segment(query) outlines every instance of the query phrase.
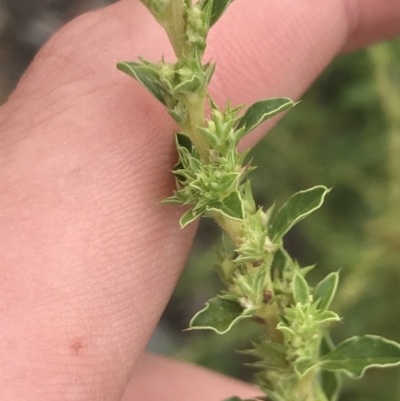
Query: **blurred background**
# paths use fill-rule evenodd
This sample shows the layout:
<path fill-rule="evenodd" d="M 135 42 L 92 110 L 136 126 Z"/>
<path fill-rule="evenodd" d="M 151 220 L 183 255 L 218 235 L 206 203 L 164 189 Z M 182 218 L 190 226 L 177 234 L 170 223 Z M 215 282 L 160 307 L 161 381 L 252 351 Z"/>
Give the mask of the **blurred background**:
<path fill-rule="evenodd" d="M 338 57 L 303 97 L 302 102 L 253 150 L 254 165 L 260 166 L 251 176 L 258 204 L 268 206 L 275 200 L 281 204 L 296 191 L 320 184 L 334 187 L 323 208 L 300 224 L 287 235 L 286 246 L 293 256 L 304 266 L 317 263 L 317 267 L 309 276 L 314 283 L 333 270 L 341 270 L 341 285 L 333 307 L 345 318 L 334 329 L 333 337 L 337 342 L 356 334 L 379 334 L 400 343 L 400 39 L 355 53 Z M 206 332 L 182 332 L 188 325 L 189 319 L 221 288 L 213 267 L 216 261 L 212 245 L 220 240 L 218 228 L 210 221 L 202 222 L 191 254 L 179 284 L 149 345 L 150 350 L 191 361 L 241 379 L 251 380 L 254 370 L 242 366 L 246 358 L 233 350 L 246 348 L 260 330 L 257 324 L 241 324 L 226 337 Z M 35 54 L 54 31 L 78 14 L 114 2 L 109 0 L 0 0 L 0 102 L 4 102 Z M 384 370 L 370 370 L 362 380 L 356 382 L 345 380 L 345 389 L 339 401 L 400 401 L 400 368 Z"/>

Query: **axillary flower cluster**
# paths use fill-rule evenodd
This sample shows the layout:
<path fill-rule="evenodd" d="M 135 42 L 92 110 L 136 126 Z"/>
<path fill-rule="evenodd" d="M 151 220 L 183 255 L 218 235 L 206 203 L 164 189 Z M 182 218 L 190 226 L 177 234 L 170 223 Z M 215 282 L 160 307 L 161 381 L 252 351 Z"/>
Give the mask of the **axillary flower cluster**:
<path fill-rule="evenodd" d="M 335 346 L 329 336 L 329 326 L 341 318 L 329 308 L 338 284 L 338 273 L 331 273 L 312 289 L 304 278 L 312 267 L 301 268 L 286 252 L 283 245 L 283 236 L 296 224 L 321 206 L 330 189 L 318 186 L 296 193 L 281 208 L 264 210 L 255 204 L 248 176 L 253 169 L 247 161 L 247 151 L 241 153 L 236 149 L 239 141 L 266 120 L 283 111 L 294 107 L 295 103 L 287 98 L 274 98 L 259 101 L 247 108 L 242 105 L 234 107 L 228 102 L 223 109 L 219 108 L 207 92 L 216 65 L 202 60 L 209 31 L 234 0 L 141 0 L 167 33 L 177 58 L 176 63 L 168 63 L 163 59 L 157 64 L 141 58 L 136 62 L 119 62 L 118 68 L 144 85 L 166 108 L 180 129 L 175 138 L 180 161 L 175 165 L 176 188 L 174 194 L 162 202 L 188 206 L 180 221 L 182 229 L 201 216 L 215 219 L 224 231 L 218 272 L 227 289 L 208 301 L 204 309 L 197 313 L 190 322 L 190 329 L 208 329 L 223 335 L 241 321 L 252 318 L 265 325 L 265 335 L 246 352 L 258 360 L 253 364 L 260 369 L 256 381 L 265 394 L 265 400 L 282 401 L 333 401 L 338 399 L 341 372 L 359 378 L 367 368 L 396 365 L 400 363 L 400 345 L 376 336 L 353 337 Z M 239 397 L 232 397 L 228 401 L 240 401 Z M 211 112 L 205 113 L 207 102 Z"/>

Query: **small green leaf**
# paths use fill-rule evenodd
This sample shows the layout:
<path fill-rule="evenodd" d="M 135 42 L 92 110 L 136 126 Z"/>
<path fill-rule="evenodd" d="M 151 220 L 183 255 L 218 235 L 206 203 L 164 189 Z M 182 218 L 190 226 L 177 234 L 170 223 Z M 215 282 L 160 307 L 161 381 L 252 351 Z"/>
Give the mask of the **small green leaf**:
<path fill-rule="evenodd" d="M 158 202 L 160 204 L 171 204 L 180 205 L 184 204 L 184 200 L 179 198 L 176 196 L 170 196 L 172 197 L 168 197 Z"/>
<path fill-rule="evenodd" d="M 213 148 L 217 149 L 221 146 L 222 142 L 220 137 L 213 132 L 211 131 L 207 128 L 197 127 L 198 131 L 209 141 Z"/>
<path fill-rule="evenodd" d="M 272 98 L 259 101 L 250 106 L 240 120 L 236 127 L 237 131 L 243 127 L 245 128 L 242 133 L 241 137 L 243 137 L 253 130 L 259 125 L 264 122 L 268 119 L 285 110 L 294 107 L 295 103 L 291 99 L 287 98 Z"/>
<path fill-rule="evenodd" d="M 222 203 L 223 207 L 221 209 L 222 212 L 226 214 L 230 217 L 235 219 L 242 220 L 244 217 L 244 211 L 243 202 L 240 195 L 238 191 L 236 191 L 231 193 L 228 197 L 223 200 Z"/>
<path fill-rule="evenodd" d="M 315 316 L 315 320 L 319 322 L 321 325 L 329 323 L 334 322 L 340 321 L 340 318 L 338 314 L 332 311 L 326 310 L 320 310 L 313 316 Z"/>
<path fill-rule="evenodd" d="M 221 213 L 226 216 L 232 219 L 237 220 L 243 220 L 244 216 L 244 210 L 243 201 L 238 191 L 234 191 L 227 197 L 224 200 L 217 204 L 207 207 L 207 211 Z"/>
<path fill-rule="evenodd" d="M 221 194 L 228 193 L 233 189 L 236 183 L 239 179 L 240 177 L 240 173 L 233 172 L 231 173 L 227 173 L 221 176 L 218 182 L 219 187 L 219 191 Z"/>
<path fill-rule="evenodd" d="M 135 79 L 148 89 L 151 94 L 155 97 L 162 103 L 166 106 L 166 101 L 162 90 L 159 81 L 158 71 L 154 68 L 140 63 L 134 62 L 118 62 L 117 67 L 120 71 L 124 72 Z"/>
<path fill-rule="evenodd" d="M 172 93 L 175 94 L 186 94 L 195 92 L 201 85 L 203 81 L 202 80 L 200 76 L 194 73 L 193 73 L 190 78 L 187 79 L 178 84 L 172 88 Z"/>
<path fill-rule="evenodd" d="M 177 162 L 174 167 L 173 171 L 182 170 L 185 168 L 185 167 L 182 160 L 181 159 L 184 153 L 188 155 L 188 159 L 189 159 L 193 151 L 193 145 L 189 137 L 183 134 L 179 133 L 178 132 L 175 136 L 175 141 L 178 152 L 180 156 L 179 160 Z M 186 152 L 184 151 L 186 148 Z"/>
<path fill-rule="evenodd" d="M 210 28 L 210 26 L 212 14 L 213 1 L 204 1 L 202 4 L 201 0 L 198 4 L 201 8 L 202 12 L 201 20 L 203 24 L 203 29 L 207 31 L 207 33 Z"/>
<path fill-rule="evenodd" d="M 176 146 L 179 147 L 177 148 L 182 147 L 188 150 L 190 154 L 193 150 L 193 144 L 190 138 L 186 135 L 181 133 L 177 133 L 175 136 Z"/>
<path fill-rule="evenodd" d="M 276 242 L 282 238 L 293 226 L 302 220 L 314 211 L 320 208 L 324 201 L 325 196 L 330 190 L 324 186 L 316 186 L 314 187 L 297 193 L 292 196 L 287 203 L 285 203 L 275 216 L 271 220 L 269 228 L 269 235 L 272 241 Z"/>
<path fill-rule="evenodd" d="M 222 16 L 229 6 L 234 0 L 205 0 L 203 3 L 202 9 L 204 9 L 208 6 L 211 1 L 212 3 L 212 7 L 210 21 L 210 27 L 214 25 L 221 17 Z"/>
<path fill-rule="evenodd" d="M 296 303 L 300 303 L 304 305 L 308 303 L 309 301 L 309 294 L 310 296 L 308 284 L 305 279 L 302 275 L 298 274 L 297 273 L 294 277 L 293 282 L 293 293 L 294 299 Z"/>
<path fill-rule="evenodd" d="M 181 217 L 180 222 L 179 222 L 182 229 L 197 219 L 201 215 L 195 214 L 191 211 L 193 210 L 189 210 Z"/>
<path fill-rule="evenodd" d="M 337 288 L 339 279 L 339 275 L 337 272 L 333 272 L 326 277 L 318 284 L 314 290 L 313 295 L 314 301 L 318 302 L 318 307 L 325 310 L 328 309 L 335 295 Z"/>
<path fill-rule="evenodd" d="M 324 355 L 320 360 L 322 369 L 330 371 L 343 371 L 349 375 L 357 378 L 361 377 L 366 370 L 373 367 L 387 367 L 400 365 L 400 344 L 377 336 L 369 335 L 357 336 L 346 340 L 340 344 L 332 351 Z"/>
<path fill-rule="evenodd" d="M 244 319 L 250 316 L 245 314 L 243 307 L 236 302 L 219 298 L 212 298 L 207 303 L 205 308 L 197 313 L 191 320 L 189 329 L 209 329 L 214 331 L 219 334 L 225 334 L 236 324 L 243 319 Z"/>
<path fill-rule="evenodd" d="M 281 278 L 283 278 L 284 273 L 288 270 L 290 270 L 293 265 L 293 262 L 290 256 L 285 249 L 282 246 L 275 252 L 272 267 L 274 268 L 271 270 Z"/>
<path fill-rule="evenodd" d="M 246 180 L 244 184 L 241 185 L 241 191 L 243 198 L 243 202 L 245 211 L 249 214 L 251 215 L 256 213 L 257 207 L 252 193 L 251 182 L 250 180 Z"/>
<path fill-rule="evenodd" d="M 216 64 L 214 64 L 208 63 L 203 66 L 204 73 L 204 77 L 205 87 L 208 87 L 216 68 Z"/>

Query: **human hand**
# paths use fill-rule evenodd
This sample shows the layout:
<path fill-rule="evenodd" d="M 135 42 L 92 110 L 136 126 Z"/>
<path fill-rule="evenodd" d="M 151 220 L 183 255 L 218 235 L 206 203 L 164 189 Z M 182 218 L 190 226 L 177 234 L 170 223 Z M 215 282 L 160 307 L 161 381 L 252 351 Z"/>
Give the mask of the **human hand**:
<path fill-rule="evenodd" d="M 178 222 L 182 209 L 156 204 L 171 193 L 174 179 L 169 172 L 176 159 L 173 144 L 174 125 L 161 106 L 139 85 L 115 69 L 115 62 L 141 55 L 154 60 L 172 53 L 165 35 L 142 5 L 132 0 L 125 0 L 107 8 L 78 18 L 54 36 L 39 54 L 0 113 L 0 401 L 120 401 L 129 380 L 123 400 L 218 401 L 233 394 L 248 396 L 255 394 L 253 388 L 194 367 L 149 355 L 143 355 L 144 348 L 168 300 L 186 258 L 194 232 L 193 227 L 180 231 Z M 336 54 L 400 33 L 400 3 L 396 0 L 340 0 L 322 4 L 313 0 L 293 1 L 237 0 L 210 34 L 207 58 L 218 59 L 218 65 L 211 89 L 217 101 L 230 97 L 234 103 L 249 103 L 262 97 L 287 96 L 297 99 Z M 246 146 L 254 144 L 261 135 L 261 131 L 246 139 Z"/>

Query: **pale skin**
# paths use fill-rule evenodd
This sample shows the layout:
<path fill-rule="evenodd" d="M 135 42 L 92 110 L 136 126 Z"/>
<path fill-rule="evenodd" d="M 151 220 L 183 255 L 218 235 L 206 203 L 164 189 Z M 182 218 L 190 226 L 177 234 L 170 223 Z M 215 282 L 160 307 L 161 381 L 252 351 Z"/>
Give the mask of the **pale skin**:
<path fill-rule="evenodd" d="M 174 185 L 170 171 L 176 158 L 173 146 L 174 125 L 161 105 L 135 82 L 115 69 L 116 61 L 144 56 L 155 61 L 163 54 L 171 57 L 171 49 L 164 34 L 143 6 L 134 0 L 124 0 L 112 6 L 78 18 L 55 35 L 41 51 L 0 113 L 0 399 L 10 401 L 121 401 L 218 401 L 231 395 L 252 396 L 255 388 L 188 365 L 142 353 L 173 290 L 191 245 L 196 226 L 181 231 L 177 222 L 182 212 L 179 207 L 161 206 L 156 203 L 170 194 Z M 211 91 L 220 103 L 230 97 L 235 104 L 276 96 L 286 96 L 297 99 L 336 55 L 400 34 L 400 2 L 396 0 L 339 0 L 322 2 L 315 0 L 237 0 L 210 34 L 207 56 L 219 61 Z M 245 146 L 253 145 L 269 126 L 247 139 Z"/>

